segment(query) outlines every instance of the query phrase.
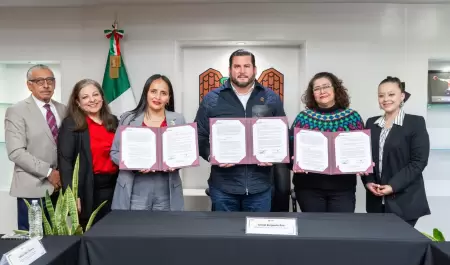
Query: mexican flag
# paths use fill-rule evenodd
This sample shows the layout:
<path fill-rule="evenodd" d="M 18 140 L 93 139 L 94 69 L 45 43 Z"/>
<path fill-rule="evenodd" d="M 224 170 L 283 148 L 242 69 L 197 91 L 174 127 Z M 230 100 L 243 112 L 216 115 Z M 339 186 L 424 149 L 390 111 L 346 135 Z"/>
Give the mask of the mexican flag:
<path fill-rule="evenodd" d="M 102 86 L 104 92 L 105 98 L 109 104 L 110 107 L 113 114 L 119 117 L 125 112 L 131 110 L 136 107 L 136 102 L 130 84 L 125 66 L 121 55 L 120 40 L 123 36 L 124 30 L 117 30 L 117 22 L 114 22 L 111 30 L 105 30 L 104 32 L 106 36 L 110 41 L 109 51 Z"/>

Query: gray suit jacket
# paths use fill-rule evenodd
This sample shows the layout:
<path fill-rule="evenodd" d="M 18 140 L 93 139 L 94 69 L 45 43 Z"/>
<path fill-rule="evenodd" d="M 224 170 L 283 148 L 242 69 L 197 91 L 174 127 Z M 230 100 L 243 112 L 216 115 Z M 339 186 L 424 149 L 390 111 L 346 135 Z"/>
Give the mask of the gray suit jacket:
<path fill-rule="evenodd" d="M 6 147 L 9 159 L 14 163 L 14 170 L 10 193 L 11 196 L 22 198 L 37 198 L 44 197 L 47 189 L 51 195 L 54 189 L 53 185 L 48 181 L 47 177 L 50 167 L 57 168 L 57 146 L 48 125 L 39 108 L 31 96 L 26 99 L 21 101 L 10 107 L 6 110 L 5 119 L 5 137 Z M 53 100 L 52 101 L 61 120 L 63 119 L 66 112 L 66 106 Z"/>
<path fill-rule="evenodd" d="M 134 174 L 132 171 L 120 170 L 115 189 L 111 208 L 114 210 L 129 210 L 131 205 L 131 197 L 134 180 Z M 170 207 L 171 211 L 180 211 L 184 210 L 184 199 L 181 179 L 178 170 L 169 173 L 170 201 Z M 144 118 L 144 113 L 134 118 L 127 112 L 122 115 L 118 126 L 142 126 Z M 115 164 L 119 165 L 120 161 L 120 137 L 119 130 L 117 130 L 110 153 L 112 159 Z M 183 115 L 175 112 L 166 111 L 167 126 L 181 125 L 186 123 Z"/>

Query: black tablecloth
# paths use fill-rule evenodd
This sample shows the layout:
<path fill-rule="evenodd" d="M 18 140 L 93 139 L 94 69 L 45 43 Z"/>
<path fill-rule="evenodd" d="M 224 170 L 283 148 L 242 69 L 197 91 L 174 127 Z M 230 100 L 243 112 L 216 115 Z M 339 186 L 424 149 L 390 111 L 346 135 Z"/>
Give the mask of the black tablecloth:
<path fill-rule="evenodd" d="M 434 242 L 430 244 L 428 253 L 427 262 L 429 262 L 425 265 L 450 265 L 450 242 Z"/>
<path fill-rule="evenodd" d="M 44 237 L 41 241 L 46 251 L 44 255 L 34 262 L 33 261 L 32 265 L 42 265 L 46 264 L 59 265 L 77 265 L 78 263 L 80 243 L 81 242 L 80 237 L 74 236 L 47 236 L 49 237 Z M 15 247 L 26 241 L 22 240 L 14 240 L 0 239 L 0 252 L 2 256 L 11 250 Z"/>
<path fill-rule="evenodd" d="M 113 211 L 89 230 L 83 237 L 81 250 L 80 263 L 86 265 L 109 264 L 158 264 L 165 265 L 180 264 L 237 265 L 294 264 L 373 265 L 418 265 L 423 264 L 428 245 L 430 240 L 394 215 L 374 214 L 289 213 L 235 213 L 213 212 L 159 212 L 137 211 Z M 298 236 L 245 235 L 245 216 L 259 217 L 298 217 Z"/>

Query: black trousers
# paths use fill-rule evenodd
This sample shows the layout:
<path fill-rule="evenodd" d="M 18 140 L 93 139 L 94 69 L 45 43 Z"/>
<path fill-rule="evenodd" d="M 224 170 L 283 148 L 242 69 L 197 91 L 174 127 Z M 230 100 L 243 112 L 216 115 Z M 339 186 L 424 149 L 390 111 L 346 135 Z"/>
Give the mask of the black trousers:
<path fill-rule="evenodd" d="M 310 189 L 295 189 L 296 197 L 302 212 L 355 212 L 356 197 L 354 189 L 348 190 L 332 190 Z"/>
<path fill-rule="evenodd" d="M 273 212 L 289 212 L 290 204 L 291 192 L 290 169 L 284 164 L 275 164 L 273 167 L 273 190 L 271 210 Z"/>
<path fill-rule="evenodd" d="M 93 203 L 93 207 L 92 211 L 95 211 L 97 207 L 101 205 L 104 201 L 108 201 L 100 210 L 97 214 L 93 222 L 93 225 L 107 215 L 111 210 L 112 200 L 117 179 L 118 174 L 94 174 L 94 184 Z M 85 219 L 80 220 L 82 227 L 85 228 L 89 220 L 90 216 Z"/>
<path fill-rule="evenodd" d="M 403 220 L 407 223 L 413 227 L 415 226 L 418 220 L 418 217 L 417 219 L 407 220 Z M 388 211 L 386 209 L 385 204 L 382 204 L 381 207 L 383 213 L 388 213 Z"/>

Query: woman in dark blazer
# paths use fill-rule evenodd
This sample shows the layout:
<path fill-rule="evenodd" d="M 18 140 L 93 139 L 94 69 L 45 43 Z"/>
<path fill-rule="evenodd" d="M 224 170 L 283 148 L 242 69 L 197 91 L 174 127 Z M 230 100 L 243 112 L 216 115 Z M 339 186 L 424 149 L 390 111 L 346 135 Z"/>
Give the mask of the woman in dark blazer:
<path fill-rule="evenodd" d="M 58 142 L 58 162 L 62 183 L 64 189 L 72 185 L 72 177 L 77 155 L 79 155 L 79 179 L 77 207 L 80 214 L 80 223 L 84 229 L 92 213 L 102 202 L 108 201 L 98 213 L 94 223 L 106 215 L 111 209 L 111 203 L 117 178 L 118 168 L 112 161 L 110 157 L 110 151 L 116 129 L 118 125 L 118 119 L 112 114 L 105 100 L 100 84 L 93 80 L 85 79 L 78 82 L 74 87 L 68 103 L 67 117 L 63 121 L 59 131 Z"/>
<path fill-rule="evenodd" d="M 429 137 L 424 118 L 420 116 L 406 114 L 402 108 L 404 103 L 411 95 L 405 91 L 404 83 L 395 77 L 388 77 L 380 83 L 378 90 L 378 100 L 380 108 L 385 112 L 383 116 L 372 117 L 367 120 L 366 127 L 371 130 L 372 156 L 375 163 L 374 173 L 367 176 L 361 176 L 366 188 L 366 210 L 370 213 L 378 213 L 383 212 L 396 214 L 414 227 L 419 218 L 430 213 L 426 195 L 422 173 L 428 162 L 430 147 Z"/>

